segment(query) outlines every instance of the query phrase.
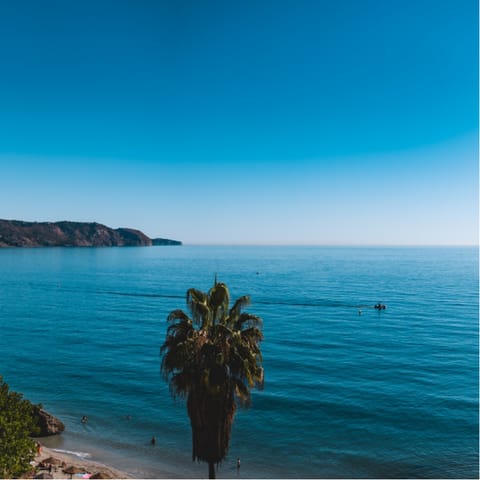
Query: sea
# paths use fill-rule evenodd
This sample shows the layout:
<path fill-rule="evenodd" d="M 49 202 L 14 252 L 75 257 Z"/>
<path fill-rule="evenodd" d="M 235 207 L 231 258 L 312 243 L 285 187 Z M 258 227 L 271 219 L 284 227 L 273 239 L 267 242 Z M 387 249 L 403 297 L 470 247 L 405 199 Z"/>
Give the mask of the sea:
<path fill-rule="evenodd" d="M 263 318 L 263 364 L 265 371 L 265 388 L 253 391 L 251 408 L 236 411 L 229 452 L 216 471 L 219 478 L 479 478 L 479 260 L 477 247 L 366 247 L 186 246 L 174 247 L 72 248 L 0 248 L 0 373 L 9 386 L 62 420 L 67 428 L 62 435 L 42 439 L 44 444 L 58 451 L 112 465 L 138 478 L 208 478 L 208 465 L 192 461 L 190 425 L 184 399 L 173 399 L 160 372 L 160 347 L 165 339 L 169 311 L 186 308 L 185 293 L 191 287 L 207 291 L 216 279 L 227 284 L 233 299 L 246 294 L 252 298 L 247 311 Z M 373 308 L 378 302 L 387 305 L 383 311 Z"/>

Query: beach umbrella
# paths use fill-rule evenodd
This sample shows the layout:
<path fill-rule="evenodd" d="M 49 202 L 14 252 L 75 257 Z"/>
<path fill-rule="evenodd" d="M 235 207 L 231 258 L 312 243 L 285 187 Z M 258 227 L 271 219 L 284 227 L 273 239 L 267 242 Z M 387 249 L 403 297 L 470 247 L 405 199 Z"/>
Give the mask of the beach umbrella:
<path fill-rule="evenodd" d="M 53 476 L 48 473 L 43 472 L 34 476 L 34 479 L 53 479 Z"/>
<path fill-rule="evenodd" d="M 74 474 L 81 473 L 85 473 L 85 469 L 84 469 L 73 465 L 63 470 L 63 473 L 69 474 L 71 477 L 72 478 Z"/>
<path fill-rule="evenodd" d="M 71 466 L 63 470 L 63 473 L 69 474 L 71 475 L 79 473 L 85 473 L 85 469 L 74 465 Z"/>
<path fill-rule="evenodd" d="M 62 460 L 59 459 L 55 457 L 49 457 L 43 460 L 42 461 L 43 464 L 59 465 L 62 464 Z"/>
<path fill-rule="evenodd" d="M 109 474 L 105 472 L 97 472 L 90 477 L 90 479 L 110 479 L 114 478 Z"/>

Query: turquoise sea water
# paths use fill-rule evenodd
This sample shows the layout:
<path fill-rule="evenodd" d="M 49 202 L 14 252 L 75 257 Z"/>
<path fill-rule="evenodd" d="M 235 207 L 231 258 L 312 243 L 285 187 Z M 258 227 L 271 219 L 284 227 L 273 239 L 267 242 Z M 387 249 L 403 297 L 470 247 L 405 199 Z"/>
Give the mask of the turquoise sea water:
<path fill-rule="evenodd" d="M 184 401 L 172 399 L 159 371 L 159 348 L 165 337 L 167 315 L 172 309 L 185 307 L 185 291 L 192 286 L 206 290 L 212 285 L 215 274 L 230 287 L 232 297 L 251 294 L 251 312 L 264 317 L 264 343 L 265 390 L 254 394 L 251 409 L 237 411 L 229 456 L 219 467 L 218 477 L 276 478 L 478 478 L 478 326 L 478 250 L 472 248 L 185 247 L 0 249 L 0 372 L 8 384 L 62 419 L 68 428 L 62 436 L 49 438 L 45 443 L 98 461 L 109 462 L 139 477 L 207 477 L 207 465 L 191 462 L 191 434 Z M 379 301 L 387 305 L 385 312 L 370 308 Z M 234 466 L 237 456 L 243 462 L 239 473 Z M 158 439 L 155 447 L 149 444 L 152 434 Z M 86 414 L 90 421 L 85 425 L 79 421 Z"/>

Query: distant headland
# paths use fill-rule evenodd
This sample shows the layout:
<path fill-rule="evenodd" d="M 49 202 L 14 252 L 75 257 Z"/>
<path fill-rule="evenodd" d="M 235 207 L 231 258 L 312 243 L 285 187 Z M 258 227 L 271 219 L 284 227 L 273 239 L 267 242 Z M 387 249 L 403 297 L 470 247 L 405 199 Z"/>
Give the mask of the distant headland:
<path fill-rule="evenodd" d="M 131 228 L 120 228 L 114 229 L 98 223 L 64 221 L 54 222 L 29 222 L 17 220 L 0 220 L 0 247 L 92 247 L 125 246 L 182 245 L 181 241 L 159 238 L 151 239 L 142 232 Z"/>

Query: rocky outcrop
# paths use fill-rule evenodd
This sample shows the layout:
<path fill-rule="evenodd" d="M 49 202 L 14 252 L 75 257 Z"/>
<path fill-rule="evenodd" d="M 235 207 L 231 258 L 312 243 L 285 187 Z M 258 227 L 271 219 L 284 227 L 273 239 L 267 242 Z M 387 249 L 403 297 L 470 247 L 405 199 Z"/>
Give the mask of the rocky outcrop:
<path fill-rule="evenodd" d="M 180 241 L 173 240 L 161 238 L 156 238 L 152 239 L 152 245 L 157 246 L 177 246 L 182 245 L 182 242 Z"/>
<path fill-rule="evenodd" d="M 141 231 L 129 228 L 122 228 L 114 229 L 98 223 L 72 222 L 68 221 L 54 222 L 29 222 L 14 220 L 0 220 L 0 247 L 52 247 L 56 246 L 69 247 L 138 246 L 152 246 L 152 240 Z"/>
<path fill-rule="evenodd" d="M 36 423 L 39 428 L 39 433 L 34 435 L 37 437 L 41 437 L 54 435 L 62 433 L 65 429 L 64 424 L 60 420 L 36 405 L 34 408 L 34 419 Z"/>

